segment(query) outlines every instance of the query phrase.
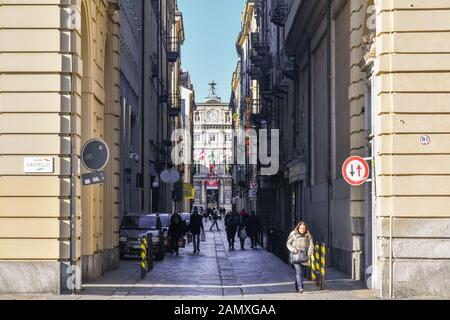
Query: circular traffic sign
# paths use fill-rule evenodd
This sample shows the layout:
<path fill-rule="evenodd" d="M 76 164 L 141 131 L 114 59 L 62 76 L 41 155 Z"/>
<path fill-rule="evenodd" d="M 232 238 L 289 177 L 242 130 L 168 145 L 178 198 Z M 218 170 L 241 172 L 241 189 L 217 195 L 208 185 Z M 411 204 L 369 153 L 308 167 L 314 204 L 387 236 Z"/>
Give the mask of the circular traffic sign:
<path fill-rule="evenodd" d="M 107 164 L 109 160 L 109 149 L 107 145 L 103 140 L 99 139 L 92 139 L 87 142 L 83 147 L 81 153 L 81 160 L 84 167 L 89 170 L 94 171 L 102 170 Z"/>
<path fill-rule="evenodd" d="M 342 170 L 342 174 L 345 180 L 349 185 L 354 186 L 359 186 L 365 183 L 369 177 L 369 166 L 367 162 L 362 157 L 356 156 L 352 156 L 347 159 L 344 163 Z"/>
<path fill-rule="evenodd" d="M 162 181 L 169 184 L 171 183 L 175 183 L 179 181 L 181 177 L 180 173 L 176 170 L 177 169 L 172 168 L 171 169 L 165 170 L 161 173 L 160 177 Z"/>

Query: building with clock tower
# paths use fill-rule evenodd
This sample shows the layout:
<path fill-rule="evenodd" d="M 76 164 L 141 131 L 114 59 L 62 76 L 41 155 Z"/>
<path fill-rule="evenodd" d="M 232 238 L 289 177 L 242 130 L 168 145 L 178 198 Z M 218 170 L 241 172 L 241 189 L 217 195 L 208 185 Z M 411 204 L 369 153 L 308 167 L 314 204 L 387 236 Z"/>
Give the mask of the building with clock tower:
<path fill-rule="evenodd" d="M 229 104 L 221 102 L 221 98 L 217 96 L 216 89 L 216 83 L 213 81 L 210 85 L 210 94 L 203 103 L 197 103 L 193 118 L 194 124 L 193 134 L 195 175 L 194 180 L 195 195 L 194 206 L 206 208 L 218 208 L 222 207 L 229 211 L 232 209 L 232 182 L 230 169 L 232 164 L 232 143 L 233 139 L 232 130 L 232 112 Z"/>

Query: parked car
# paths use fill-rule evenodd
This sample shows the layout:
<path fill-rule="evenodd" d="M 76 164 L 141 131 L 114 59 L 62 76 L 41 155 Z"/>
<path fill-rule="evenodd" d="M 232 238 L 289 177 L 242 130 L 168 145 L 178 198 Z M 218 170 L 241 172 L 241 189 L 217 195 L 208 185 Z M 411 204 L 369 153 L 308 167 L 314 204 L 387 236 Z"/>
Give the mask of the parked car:
<path fill-rule="evenodd" d="M 155 214 L 127 214 L 123 219 L 121 224 L 119 241 L 120 245 L 120 256 L 122 259 L 126 255 L 139 256 L 141 251 L 140 245 L 142 237 L 147 236 L 152 238 L 152 243 L 153 253 L 156 260 L 163 260 L 166 252 L 165 242 L 166 236 L 163 228 L 158 229 L 158 216 Z M 161 224 L 163 224 L 164 218 L 160 217 Z"/>

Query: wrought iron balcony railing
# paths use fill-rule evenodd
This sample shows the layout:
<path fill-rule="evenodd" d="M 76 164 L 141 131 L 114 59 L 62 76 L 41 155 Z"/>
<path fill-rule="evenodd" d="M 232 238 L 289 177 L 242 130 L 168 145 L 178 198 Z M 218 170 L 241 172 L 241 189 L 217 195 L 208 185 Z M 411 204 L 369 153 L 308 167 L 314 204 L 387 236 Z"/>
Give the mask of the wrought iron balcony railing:
<path fill-rule="evenodd" d="M 178 38 L 176 37 L 170 37 L 168 40 L 167 47 L 168 45 L 167 51 L 168 62 L 174 63 L 177 61 L 180 56 L 180 43 Z"/>
<path fill-rule="evenodd" d="M 278 26 L 284 26 L 286 21 L 287 16 L 289 12 L 289 8 L 290 6 L 291 0 L 272 0 L 272 9 L 271 22 L 274 24 Z"/>

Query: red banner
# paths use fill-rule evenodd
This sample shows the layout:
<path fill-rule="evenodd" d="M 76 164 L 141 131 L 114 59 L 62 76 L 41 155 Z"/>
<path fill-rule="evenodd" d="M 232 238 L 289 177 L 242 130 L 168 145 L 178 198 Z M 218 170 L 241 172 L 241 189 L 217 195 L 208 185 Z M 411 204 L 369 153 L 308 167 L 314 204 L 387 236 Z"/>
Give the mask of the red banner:
<path fill-rule="evenodd" d="M 207 189 L 210 190 L 215 190 L 219 189 L 219 181 L 217 180 L 213 180 L 211 179 L 206 181 Z"/>

